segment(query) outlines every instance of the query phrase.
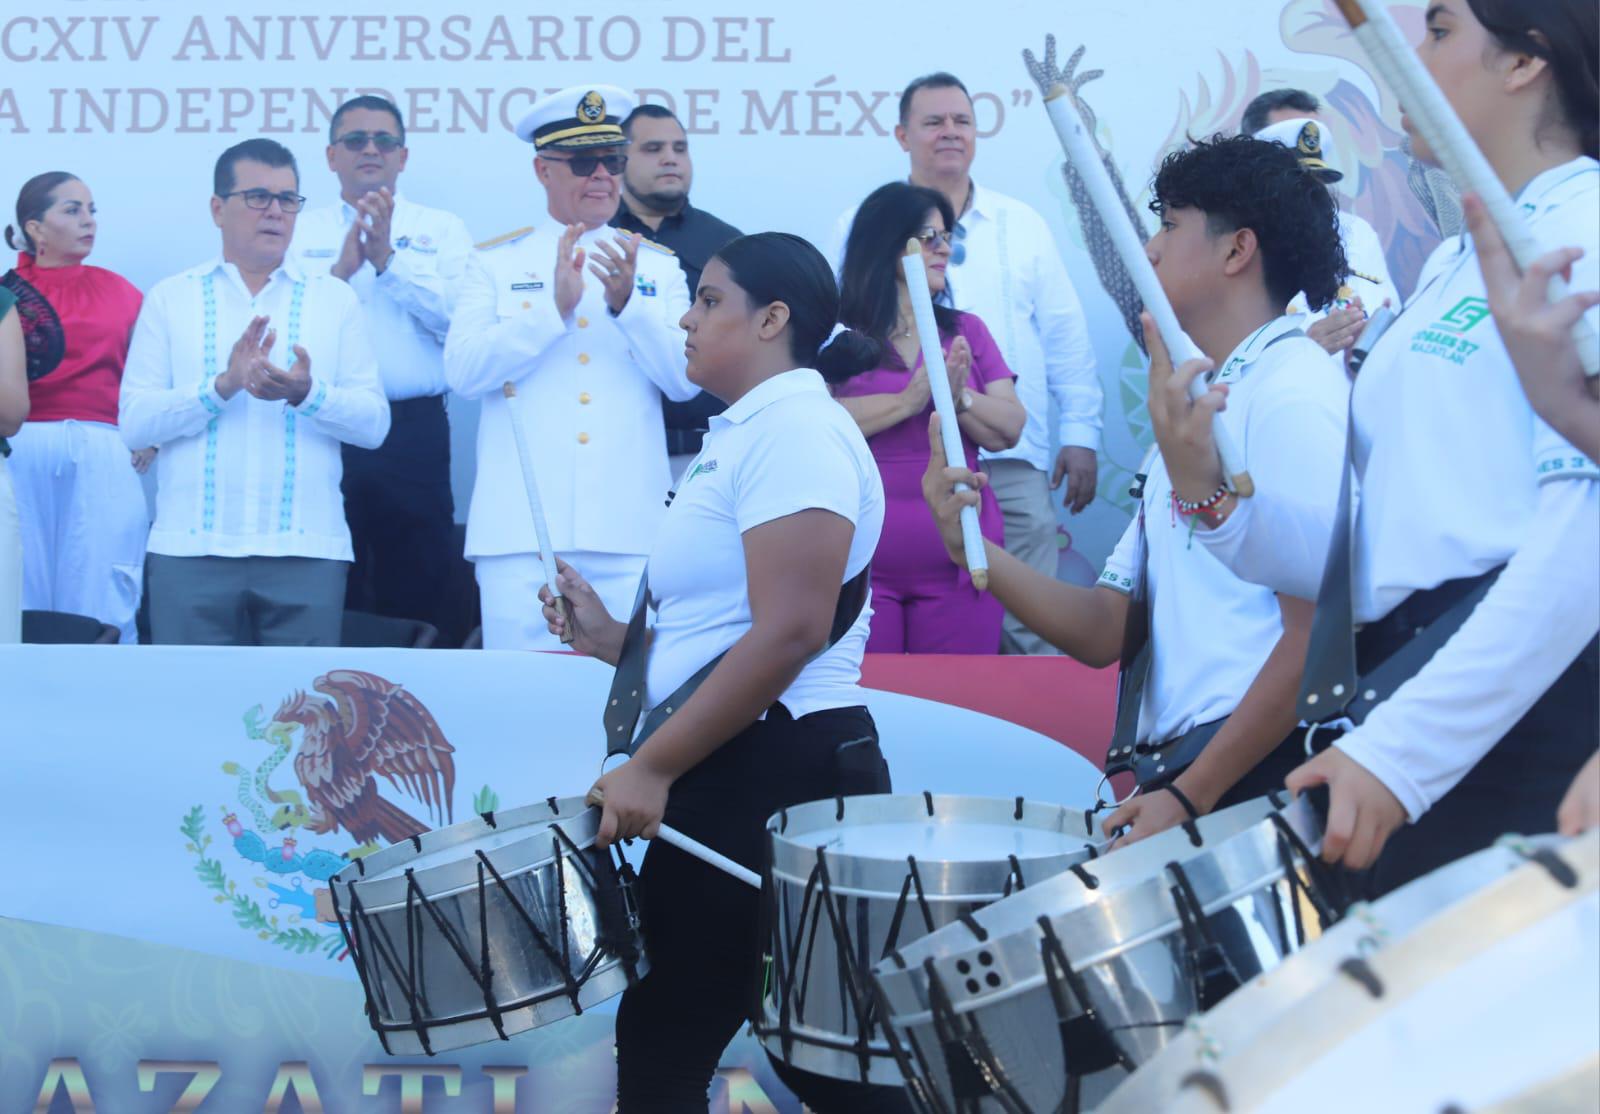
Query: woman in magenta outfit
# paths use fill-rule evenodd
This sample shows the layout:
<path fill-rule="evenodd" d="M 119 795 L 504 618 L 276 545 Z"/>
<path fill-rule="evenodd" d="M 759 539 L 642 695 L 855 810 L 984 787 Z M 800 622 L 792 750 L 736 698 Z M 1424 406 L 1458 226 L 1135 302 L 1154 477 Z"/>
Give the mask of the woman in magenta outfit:
<path fill-rule="evenodd" d="M 841 276 L 841 322 L 864 339 L 828 348 L 818 368 L 860 427 L 879 466 L 886 495 L 885 523 L 871 571 L 873 617 L 867 651 L 894 653 L 997 653 L 1004 609 L 992 597 L 975 589 L 967 572 L 951 565 L 921 497 L 921 476 L 926 467 L 932 399 L 900 262 L 909 239 L 919 239 L 934 298 L 944 293 L 954 215 L 949 201 L 939 192 L 896 181 L 874 191 L 859 208 L 848 238 Z M 1014 377 L 980 318 L 935 304 L 935 313 L 950 379 L 930 387 L 953 392 L 968 468 L 977 468 L 977 449 L 1003 450 L 1016 445 L 1026 418 L 1014 388 Z M 990 490 L 984 489 L 980 514 L 981 533 L 998 545 L 1003 542 L 1002 514 Z"/>

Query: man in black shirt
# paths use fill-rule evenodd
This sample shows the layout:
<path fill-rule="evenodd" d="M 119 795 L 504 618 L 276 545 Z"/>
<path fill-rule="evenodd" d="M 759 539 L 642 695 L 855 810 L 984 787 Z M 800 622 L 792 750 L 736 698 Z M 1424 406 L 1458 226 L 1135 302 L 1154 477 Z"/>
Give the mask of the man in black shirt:
<path fill-rule="evenodd" d="M 621 190 L 622 203 L 610 223 L 623 230 L 637 233 L 675 252 L 693 299 L 701 272 L 711 256 L 742 233 L 737 228 L 688 203 L 693 172 L 686 133 L 673 113 L 661 105 L 645 104 L 635 109 L 621 124 L 631 142 Z M 667 443 L 675 477 L 699 450 L 711 416 L 722 411 L 723 403 L 705 392 L 686 402 L 663 401 Z"/>

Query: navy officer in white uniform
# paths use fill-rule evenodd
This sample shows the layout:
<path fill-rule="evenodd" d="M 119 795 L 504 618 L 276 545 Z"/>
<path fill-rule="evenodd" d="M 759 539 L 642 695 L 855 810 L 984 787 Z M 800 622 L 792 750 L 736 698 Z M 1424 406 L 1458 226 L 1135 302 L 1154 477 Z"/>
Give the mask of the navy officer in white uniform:
<path fill-rule="evenodd" d="M 628 94 L 612 86 L 588 85 L 566 88 L 537 102 L 517 126 L 518 137 L 535 145 L 534 170 L 547 195 L 548 220 L 482 244 L 468 268 L 445 347 L 446 379 L 462 397 L 484 399 L 478 438 L 477 473 L 468 519 L 465 555 L 473 561 L 482 599 L 484 648 L 558 648 L 541 617 L 537 593 L 544 578 L 508 409 L 517 406 L 527 437 L 554 550 L 580 568 L 612 613 L 627 614 L 665 506 L 670 480 L 661 409 L 662 396 L 683 401 L 697 392 L 687 379 L 681 318 L 690 305 L 682 272 L 670 251 L 607 226 L 618 205 L 627 142 L 619 123 L 634 106 Z M 514 402 L 501 393 L 507 381 L 515 385 Z"/>

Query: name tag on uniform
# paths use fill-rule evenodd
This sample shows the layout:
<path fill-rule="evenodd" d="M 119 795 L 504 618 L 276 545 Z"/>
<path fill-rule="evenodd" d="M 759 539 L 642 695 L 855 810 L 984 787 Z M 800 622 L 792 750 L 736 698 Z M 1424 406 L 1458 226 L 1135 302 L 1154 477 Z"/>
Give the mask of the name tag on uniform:
<path fill-rule="evenodd" d="M 302 254 L 309 258 L 329 258 L 333 257 L 338 253 L 333 249 L 307 249 Z"/>
<path fill-rule="evenodd" d="M 543 289 L 545 284 L 541 281 L 533 281 L 535 282 L 513 283 L 510 288 L 513 291 L 535 291 Z"/>
<path fill-rule="evenodd" d="M 639 275 L 636 283 L 638 291 L 645 296 L 656 296 L 657 292 L 657 287 L 654 281 Z"/>
<path fill-rule="evenodd" d="M 394 245 L 397 250 L 404 250 L 408 249 L 423 254 L 437 254 L 437 249 L 429 236 L 424 235 L 413 238 L 404 235 L 396 241 Z"/>

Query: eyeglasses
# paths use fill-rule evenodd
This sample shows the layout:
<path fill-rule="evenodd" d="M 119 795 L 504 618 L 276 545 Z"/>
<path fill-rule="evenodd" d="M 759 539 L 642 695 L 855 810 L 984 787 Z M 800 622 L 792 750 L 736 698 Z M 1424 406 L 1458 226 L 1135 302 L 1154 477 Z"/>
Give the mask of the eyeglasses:
<path fill-rule="evenodd" d="M 603 165 L 609 175 L 616 177 L 623 173 L 628 160 L 626 155 L 613 154 L 601 156 L 589 155 L 574 156 L 570 158 L 562 158 L 545 155 L 539 156 L 547 161 L 565 163 L 574 175 L 581 178 L 587 178 L 593 174 L 597 166 Z"/>
<path fill-rule="evenodd" d="M 915 237 L 924 247 L 932 247 L 935 242 L 941 242 L 948 247 L 952 244 L 956 234 L 948 230 L 937 230 L 931 227 L 924 227 L 917 232 Z"/>
<path fill-rule="evenodd" d="M 374 145 L 379 153 L 386 155 L 402 147 L 403 140 L 385 132 L 371 133 L 356 131 L 347 134 L 334 141 L 353 153 L 359 153 L 365 150 L 369 142 Z"/>
<path fill-rule="evenodd" d="M 277 201 L 282 212 L 286 214 L 298 213 L 304 206 L 306 199 L 303 195 L 288 191 L 277 193 L 258 188 L 230 192 L 218 195 L 223 200 L 236 196 L 240 196 L 248 208 L 263 211 L 269 209 L 273 201 Z"/>

